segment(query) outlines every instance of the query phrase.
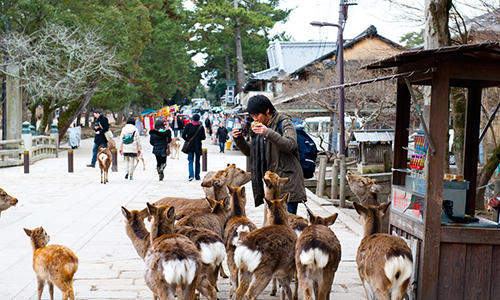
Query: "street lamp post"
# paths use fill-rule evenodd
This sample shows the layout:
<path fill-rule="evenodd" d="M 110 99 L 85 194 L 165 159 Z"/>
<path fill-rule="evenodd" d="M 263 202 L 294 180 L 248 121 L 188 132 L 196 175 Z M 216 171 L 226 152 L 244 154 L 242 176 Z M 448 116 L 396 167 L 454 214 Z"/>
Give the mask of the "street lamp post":
<path fill-rule="evenodd" d="M 329 22 L 312 21 L 310 24 L 314 26 L 332 26 L 338 28 L 338 36 L 337 40 L 338 48 L 337 58 L 338 63 L 339 71 L 338 69 L 339 77 L 339 85 L 344 85 L 344 75 L 343 42 L 343 28 L 340 24 L 328 23 Z M 339 151 L 339 155 L 345 155 L 345 137 L 344 106 L 345 99 L 344 92 L 344 88 L 340 88 L 339 93 L 339 114 L 340 132 Z"/>

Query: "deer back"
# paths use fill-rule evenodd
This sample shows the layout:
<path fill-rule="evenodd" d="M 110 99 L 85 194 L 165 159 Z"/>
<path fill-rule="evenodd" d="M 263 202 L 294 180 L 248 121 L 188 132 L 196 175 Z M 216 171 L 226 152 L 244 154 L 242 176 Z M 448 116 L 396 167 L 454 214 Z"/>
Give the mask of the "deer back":
<path fill-rule="evenodd" d="M 222 200 L 216 202 L 211 212 L 207 213 L 196 213 L 185 217 L 179 220 L 177 224 L 181 226 L 190 226 L 194 227 L 205 228 L 211 230 L 217 234 L 223 239 L 224 237 L 224 228 L 230 216 L 229 205 L 229 201 L 227 197 Z"/>
<path fill-rule="evenodd" d="M 140 211 L 136 210 L 128 210 L 122 206 L 121 211 L 125 218 L 125 225 L 126 233 L 132 242 L 135 249 L 139 256 L 144 260 L 146 254 L 151 244 L 150 235 L 145 224 L 144 219 L 149 216 L 149 214 L 146 208 Z"/>
<path fill-rule="evenodd" d="M 112 159 L 112 155 L 111 151 L 107 148 L 103 148 L 98 152 L 97 156 L 99 163 L 100 169 L 107 170 L 108 170 L 110 165 L 111 165 Z"/>
<path fill-rule="evenodd" d="M 365 206 L 355 203 L 356 211 L 361 215 L 364 231 L 364 237 L 359 245 L 356 259 L 358 267 L 358 272 L 363 283 L 367 297 L 394 299 L 400 300 L 404 299 L 409 282 L 413 267 L 412 251 L 401 237 L 380 233 L 381 214 L 385 212 L 390 204 L 390 202 L 379 206 Z"/>
<path fill-rule="evenodd" d="M 214 201 L 209 198 L 192 199 L 176 197 L 166 197 L 152 203 L 157 206 L 162 205 L 169 205 L 175 207 L 176 211 L 176 220 L 179 220 L 184 217 L 191 214 L 199 212 L 210 212 L 215 203 Z"/>

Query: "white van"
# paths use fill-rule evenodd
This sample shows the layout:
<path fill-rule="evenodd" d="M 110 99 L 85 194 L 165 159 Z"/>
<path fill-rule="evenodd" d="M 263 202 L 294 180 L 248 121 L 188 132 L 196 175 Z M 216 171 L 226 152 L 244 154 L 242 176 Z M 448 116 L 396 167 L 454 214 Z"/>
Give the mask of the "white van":
<path fill-rule="evenodd" d="M 323 149 L 328 150 L 329 133 L 330 125 L 330 116 L 324 116 L 320 117 L 313 117 L 307 118 L 303 121 L 301 125 L 303 126 L 305 132 L 309 134 L 315 143 L 319 151 L 322 151 Z M 345 125 L 347 129 L 351 124 L 351 118 L 345 114 Z M 337 134 L 337 139 L 334 139 L 334 146 L 338 152 L 338 146 L 339 134 Z M 358 122 L 358 123 L 355 129 L 359 128 L 362 124 Z M 319 142 L 324 141 L 321 143 Z"/>

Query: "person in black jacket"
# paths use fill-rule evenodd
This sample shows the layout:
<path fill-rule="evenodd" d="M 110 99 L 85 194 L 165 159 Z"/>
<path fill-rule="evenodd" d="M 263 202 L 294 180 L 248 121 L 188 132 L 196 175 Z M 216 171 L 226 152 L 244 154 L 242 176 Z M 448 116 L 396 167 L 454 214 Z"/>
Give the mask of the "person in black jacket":
<path fill-rule="evenodd" d="M 199 122 L 200 118 L 200 114 L 196 114 L 192 116 L 192 121 L 186 125 L 183 132 L 182 137 L 186 142 L 190 141 L 192 137 L 193 138 L 189 145 L 188 150 L 189 174 L 189 181 L 192 181 L 193 179 L 200 180 L 200 157 L 202 153 L 202 140 L 205 140 L 206 137 L 204 129 L 201 123 Z M 193 163 L 195 164 L 194 169 L 193 168 Z"/>
<path fill-rule="evenodd" d="M 97 158 L 97 154 L 100 146 L 103 148 L 107 148 L 107 140 L 103 133 L 109 130 L 109 122 L 106 116 L 102 114 L 99 110 L 93 110 L 94 120 L 94 126 L 93 130 L 95 131 L 94 143 L 92 155 L 91 163 L 86 166 L 89 167 L 95 168 Z"/>
<path fill-rule="evenodd" d="M 171 133 L 170 129 L 165 129 L 165 125 L 163 120 L 159 119 L 155 123 L 154 129 L 149 131 L 150 137 L 150 143 L 153 147 L 152 151 L 156 158 L 157 162 L 157 171 L 159 176 L 159 180 L 162 181 L 164 177 L 164 170 L 167 164 L 166 162 L 167 158 L 166 152 L 168 145 L 172 140 Z"/>
<path fill-rule="evenodd" d="M 174 118 L 170 124 L 170 128 L 173 129 L 174 132 L 174 136 L 177 137 L 179 131 L 182 133 L 184 126 L 184 121 L 181 119 L 176 115 L 175 114 Z"/>
<path fill-rule="evenodd" d="M 220 149 L 220 153 L 224 153 L 225 145 L 228 135 L 228 130 L 224 126 L 223 122 L 219 122 L 219 127 L 216 133 L 216 137 L 217 137 Z"/>

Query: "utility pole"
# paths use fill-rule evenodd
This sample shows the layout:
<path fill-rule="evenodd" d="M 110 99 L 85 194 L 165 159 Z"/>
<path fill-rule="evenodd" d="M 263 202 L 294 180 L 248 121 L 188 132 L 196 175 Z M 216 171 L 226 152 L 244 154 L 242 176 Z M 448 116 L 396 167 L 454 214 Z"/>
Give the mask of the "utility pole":
<path fill-rule="evenodd" d="M 242 91 L 242 88 L 244 84 L 245 80 L 244 64 L 243 59 L 242 52 L 241 37 L 239 19 L 237 16 L 235 19 L 235 38 L 236 62 L 237 60 L 236 67 L 236 72 L 235 76 L 236 84 L 236 88 L 235 95 Z M 237 10 L 238 8 L 238 0 L 234 0 L 234 9 Z"/>

